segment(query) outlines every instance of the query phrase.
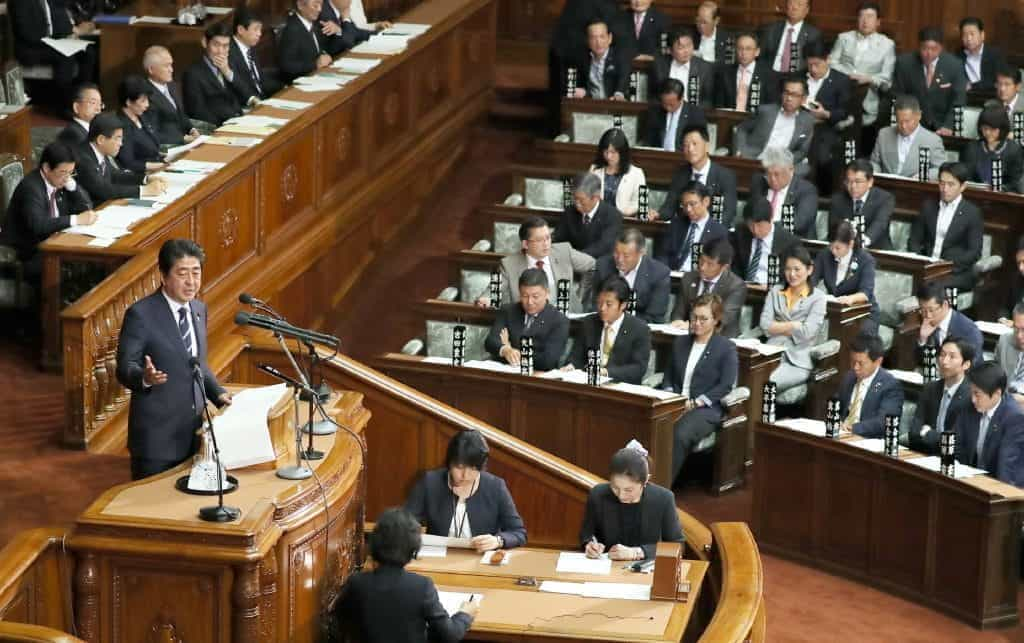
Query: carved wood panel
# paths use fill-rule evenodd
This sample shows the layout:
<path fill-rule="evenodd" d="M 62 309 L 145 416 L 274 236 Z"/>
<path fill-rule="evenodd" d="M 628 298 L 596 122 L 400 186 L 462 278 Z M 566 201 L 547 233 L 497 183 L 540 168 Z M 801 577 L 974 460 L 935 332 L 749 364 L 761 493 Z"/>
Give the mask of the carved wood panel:
<path fill-rule="evenodd" d="M 262 206 L 262 220 L 260 230 L 262 247 L 271 248 L 285 242 L 279 234 L 288 222 L 302 216 L 314 208 L 317 170 L 315 166 L 315 128 L 310 128 L 278 148 L 260 163 L 260 191 Z"/>
<path fill-rule="evenodd" d="M 206 250 L 207 258 L 203 271 L 204 288 L 208 290 L 212 288 L 242 262 L 256 253 L 256 176 L 254 169 L 241 175 L 216 194 L 207 199 L 199 206 L 196 221 L 197 232 L 196 240 Z"/>
<path fill-rule="evenodd" d="M 412 96 L 415 103 L 416 125 L 420 132 L 433 127 L 435 118 L 444 116 L 447 101 L 451 100 L 458 60 L 452 56 L 455 39 L 452 35 L 448 35 L 425 49 L 415 58 L 414 71 L 411 76 Z"/>
<path fill-rule="evenodd" d="M 393 156 L 399 152 L 400 145 L 411 129 L 412 119 L 411 84 L 409 80 L 409 67 L 401 67 L 393 70 L 374 84 L 367 93 L 368 99 L 366 106 L 370 124 L 369 131 L 375 144 L 371 151 L 371 167 L 375 169 L 383 167 L 393 160 Z"/>
<path fill-rule="evenodd" d="M 155 246 L 158 247 L 165 241 L 169 239 L 181 238 L 194 239 L 196 234 L 194 222 L 195 209 L 190 208 L 185 213 L 157 235 L 155 235 L 145 240 L 141 247 L 147 248 Z"/>
<path fill-rule="evenodd" d="M 109 558 L 103 566 L 109 575 L 109 583 L 102 583 L 110 589 L 110 631 L 100 638 L 115 643 L 163 643 L 176 640 L 191 643 L 215 643 L 228 640 L 230 605 L 222 598 L 227 589 L 224 577 L 219 570 L 188 563 L 182 560 L 119 558 Z"/>
<path fill-rule="evenodd" d="M 320 141 L 321 160 L 317 165 L 323 181 L 322 202 L 329 203 L 337 199 L 343 199 L 355 187 L 365 182 L 367 176 L 366 159 L 366 122 L 364 116 L 362 96 L 357 95 L 319 121 L 317 125 L 317 136 Z"/>

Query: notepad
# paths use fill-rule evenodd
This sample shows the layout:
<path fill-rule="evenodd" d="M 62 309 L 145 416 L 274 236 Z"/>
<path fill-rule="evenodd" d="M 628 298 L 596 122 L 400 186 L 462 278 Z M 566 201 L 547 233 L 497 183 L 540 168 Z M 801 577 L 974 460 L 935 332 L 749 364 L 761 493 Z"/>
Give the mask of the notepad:
<path fill-rule="evenodd" d="M 777 421 L 776 424 L 787 428 L 823 438 L 826 434 L 825 427 L 825 422 L 806 418 L 792 418 L 789 419 Z"/>
<path fill-rule="evenodd" d="M 434 545 L 422 545 L 417 553 L 417 558 L 445 558 L 447 555 L 447 547 Z"/>
<path fill-rule="evenodd" d="M 429 534 L 422 534 L 421 539 L 421 544 L 425 545 L 443 547 L 466 548 L 472 548 L 471 538 L 459 538 L 440 536 Z"/>
<path fill-rule="evenodd" d="M 274 98 L 268 98 L 260 102 L 261 105 L 285 110 L 296 111 L 305 109 L 314 104 L 310 102 L 297 101 Z"/>
<path fill-rule="evenodd" d="M 631 600 L 641 600 L 645 601 L 650 600 L 650 586 L 643 584 L 588 582 L 583 584 L 583 589 L 582 596 L 593 598 L 601 598 Z"/>
<path fill-rule="evenodd" d="M 458 592 L 442 591 L 438 590 L 438 595 L 440 602 L 449 616 L 452 616 L 460 611 L 462 604 L 471 600 L 478 603 L 483 600 L 483 595 Z"/>
<path fill-rule="evenodd" d="M 584 583 L 580 582 L 571 582 L 546 580 L 541 582 L 538 587 L 538 591 L 542 592 L 566 594 L 582 596 L 583 592 Z"/>
<path fill-rule="evenodd" d="M 563 573 L 572 573 L 602 575 L 608 575 L 611 571 L 611 560 L 607 554 L 603 554 L 598 558 L 588 558 L 585 553 L 571 552 L 560 552 L 556 567 L 556 572 Z"/>

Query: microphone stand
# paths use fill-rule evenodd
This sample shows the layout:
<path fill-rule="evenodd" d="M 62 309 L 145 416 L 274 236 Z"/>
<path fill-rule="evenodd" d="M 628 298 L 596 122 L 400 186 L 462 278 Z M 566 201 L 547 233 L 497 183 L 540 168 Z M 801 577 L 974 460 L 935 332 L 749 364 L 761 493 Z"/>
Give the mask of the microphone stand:
<path fill-rule="evenodd" d="M 330 435 L 336 433 L 337 428 L 325 418 L 315 421 L 314 408 L 311 400 L 308 423 L 302 429 L 310 435 L 309 444 L 309 449 L 312 449 L 312 436 Z M 314 344 L 309 341 L 303 342 L 309 351 L 310 369 L 310 380 L 315 382 L 318 372 L 318 366 L 321 360 L 318 355 Z M 322 380 L 321 384 L 313 389 L 314 394 L 318 396 L 318 401 L 322 403 L 328 401 L 333 390 Z M 321 410 L 319 403 L 315 410 Z"/>
<path fill-rule="evenodd" d="M 202 394 L 203 406 L 203 413 L 206 417 L 206 429 L 209 433 L 214 453 L 214 458 L 217 470 L 218 504 L 214 506 L 201 507 L 199 511 L 199 516 L 202 520 L 210 522 L 231 522 L 239 519 L 241 511 L 238 507 L 224 506 L 224 470 L 221 462 L 219 449 L 213 425 L 213 421 L 206 400 L 205 389 L 199 364 L 195 361 L 192 371 L 194 383 L 198 385 Z"/>
<path fill-rule="evenodd" d="M 302 448 L 302 430 L 296 417 L 296 465 L 282 467 L 275 472 L 278 477 L 289 480 L 301 480 L 309 478 L 313 475 L 312 470 L 303 462 L 304 452 Z M 286 355 L 296 372 L 303 389 L 310 397 L 310 404 L 314 403 L 315 394 L 309 386 L 309 382 L 304 372 L 298 365 L 283 336 L 279 333 L 273 333 L 282 350 Z M 298 414 L 298 399 L 296 399 L 296 414 Z M 296 398 L 300 396 L 296 389 Z M 324 457 L 321 452 L 320 457 Z"/>

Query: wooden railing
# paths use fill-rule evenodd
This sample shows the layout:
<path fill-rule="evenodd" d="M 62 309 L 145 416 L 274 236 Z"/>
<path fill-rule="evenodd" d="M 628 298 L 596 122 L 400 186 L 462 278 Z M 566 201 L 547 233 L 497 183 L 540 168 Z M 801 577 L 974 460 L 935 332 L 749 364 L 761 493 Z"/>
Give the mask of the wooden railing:
<path fill-rule="evenodd" d="M 32 529 L 21 533 L 0 551 L 0 643 L 8 641 L 44 641 L 69 643 L 80 640 L 63 632 L 71 629 L 71 585 L 72 559 L 63 549 L 65 529 Z"/>

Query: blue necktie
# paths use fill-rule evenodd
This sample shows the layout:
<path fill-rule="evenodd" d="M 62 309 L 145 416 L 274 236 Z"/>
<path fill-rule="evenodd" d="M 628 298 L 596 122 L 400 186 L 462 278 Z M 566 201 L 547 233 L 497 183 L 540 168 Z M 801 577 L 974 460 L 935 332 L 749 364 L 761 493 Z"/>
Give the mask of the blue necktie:
<path fill-rule="evenodd" d="M 187 353 L 191 356 L 192 354 L 192 335 L 189 323 L 187 318 L 188 310 L 188 306 L 186 305 L 178 309 L 178 325 L 180 334 Z"/>
<path fill-rule="evenodd" d="M 941 400 L 936 423 L 937 430 L 940 434 L 944 431 L 944 427 L 949 405 L 951 402 L 952 391 L 948 389 L 945 389 Z"/>

